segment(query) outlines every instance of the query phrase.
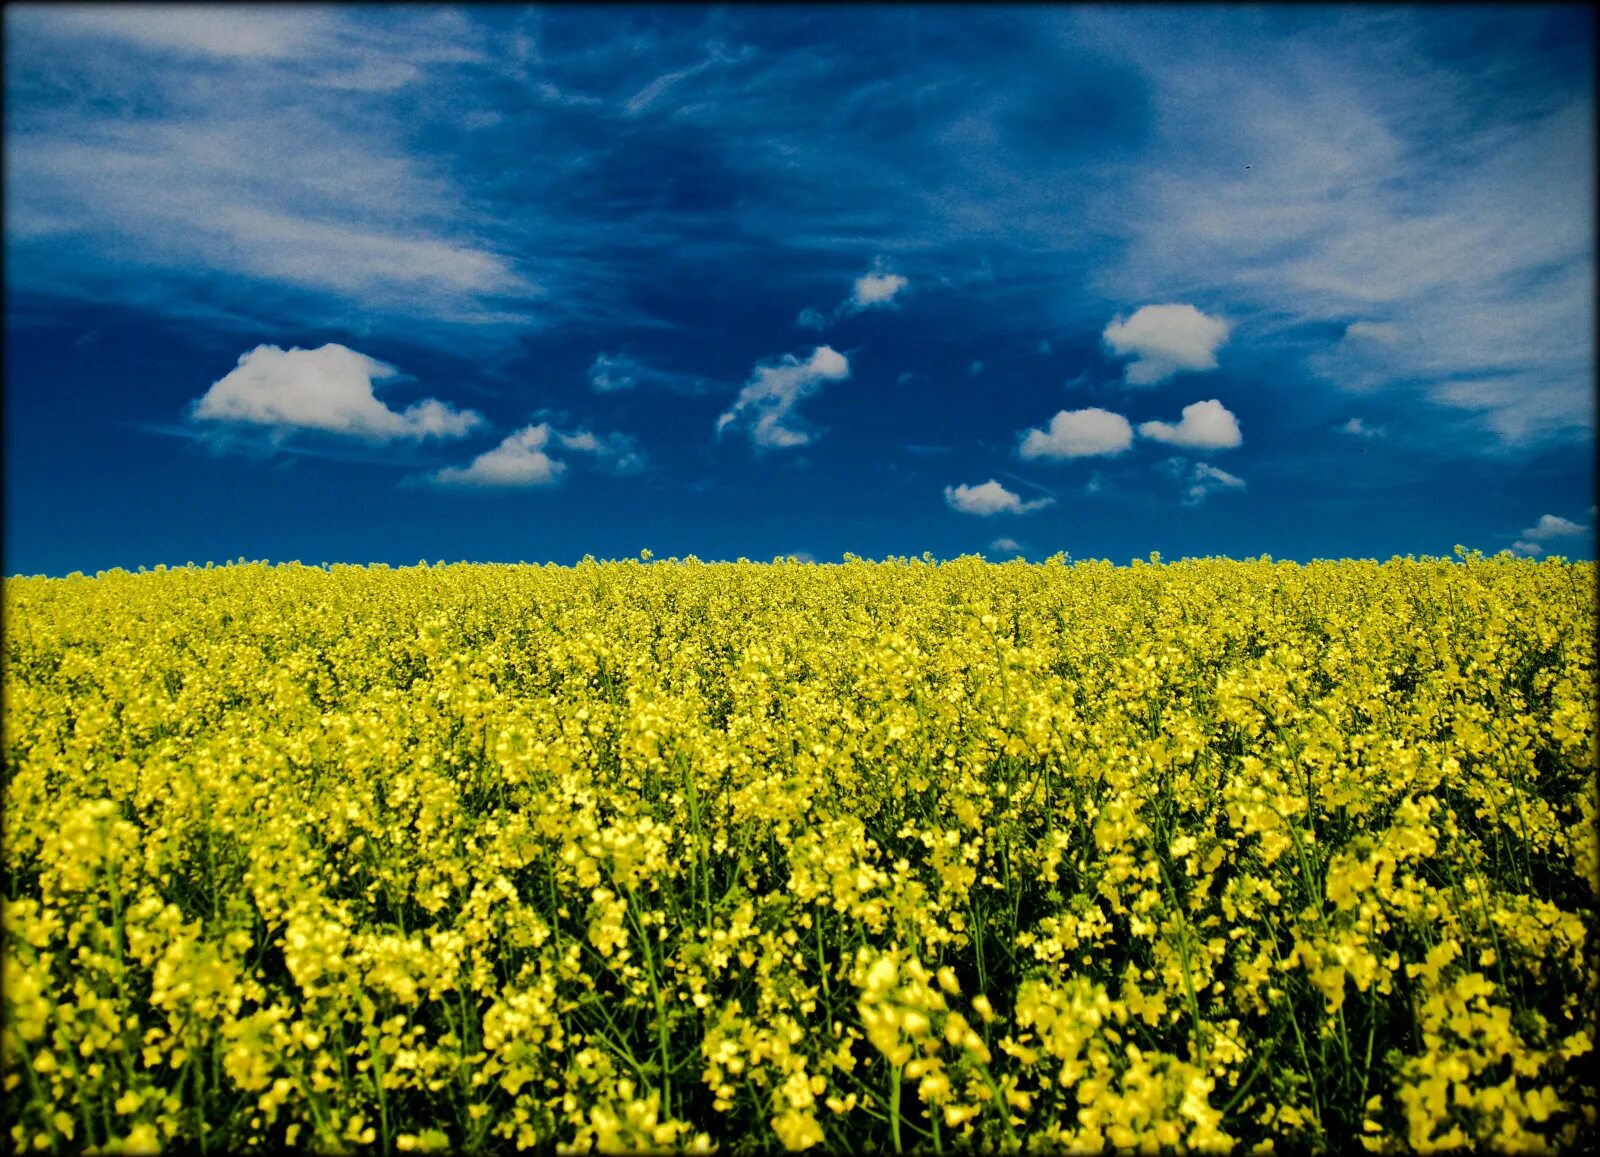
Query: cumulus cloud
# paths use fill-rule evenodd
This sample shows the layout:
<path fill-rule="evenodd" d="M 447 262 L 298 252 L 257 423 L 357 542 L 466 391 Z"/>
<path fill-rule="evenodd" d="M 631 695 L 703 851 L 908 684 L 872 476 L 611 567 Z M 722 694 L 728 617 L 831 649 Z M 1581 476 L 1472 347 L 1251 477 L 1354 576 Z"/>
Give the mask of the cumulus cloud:
<path fill-rule="evenodd" d="M 476 457 L 469 466 L 443 468 L 431 476 L 436 483 L 449 486 L 523 488 L 554 485 L 566 468 L 566 464 L 551 457 L 547 451 L 553 433 L 547 422 L 516 430 L 494 448 Z"/>
<path fill-rule="evenodd" d="M 883 259 L 879 258 L 874 265 L 874 270 L 855 279 L 851 295 L 827 313 L 808 306 L 801 311 L 797 318 L 797 324 L 804 328 L 821 331 L 848 314 L 858 313 L 869 309 L 892 306 L 896 297 L 910 282 L 905 276 L 889 271 Z"/>
<path fill-rule="evenodd" d="M 1585 537 L 1594 534 L 1594 529 L 1560 516 L 1545 513 L 1534 526 L 1523 529 L 1511 548 L 1514 553 L 1527 557 L 1534 557 L 1545 553 L 1548 543 L 1555 539 Z M 1595 508 L 1591 507 L 1588 512 L 1592 518 L 1595 513 Z"/>
<path fill-rule="evenodd" d="M 1520 538 L 1528 543 L 1543 543 L 1555 538 L 1583 536 L 1591 532 L 1588 528 L 1560 516 L 1544 514 L 1534 526 L 1521 531 Z"/>
<path fill-rule="evenodd" d="M 1148 421 L 1140 425 L 1139 433 L 1144 438 L 1177 446 L 1201 450 L 1231 448 L 1242 444 L 1242 437 L 1236 417 L 1215 399 L 1192 403 L 1183 408 L 1181 421 L 1175 425 L 1159 421 Z"/>
<path fill-rule="evenodd" d="M 1047 432 L 1033 427 L 1024 432 L 1018 452 L 1023 459 L 1065 459 L 1081 457 L 1119 454 L 1127 450 L 1132 443 L 1133 431 L 1126 418 L 1119 414 L 1093 407 L 1080 410 L 1058 412 L 1051 421 Z"/>
<path fill-rule="evenodd" d="M 1368 427 L 1360 417 L 1353 417 L 1338 428 L 1342 432 L 1349 435 L 1368 439 L 1383 436 L 1386 432 L 1383 427 Z"/>
<path fill-rule="evenodd" d="M 339 344 L 330 343 L 313 350 L 261 345 L 241 356 L 235 369 L 216 382 L 188 408 L 191 421 L 258 425 L 282 433 L 310 430 L 380 442 L 392 440 L 461 437 L 485 422 L 482 416 L 472 411 L 460 411 L 432 397 L 396 412 L 374 396 L 374 383 L 398 377 L 397 369 Z"/>
<path fill-rule="evenodd" d="M 945 500 L 951 508 L 960 512 L 985 517 L 1003 513 L 1020 514 L 1043 508 L 1054 503 L 1052 498 L 1043 498 L 1025 502 L 1017 495 L 1007 490 L 995 480 L 991 479 L 985 483 L 973 486 L 964 484 L 944 487 Z"/>
<path fill-rule="evenodd" d="M 851 303 L 855 309 L 863 309 L 891 303 L 898 292 L 908 284 L 908 278 L 898 274 L 880 272 L 861 276 L 855 281 Z"/>
<path fill-rule="evenodd" d="M 797 426 L 795 409 L 800 402 L 817 391 L 823 383 L 847 378 L 850 372 L 847 357 L 825 345 L 816 348 L 807 360 L 802 361 L 793 355 L 785 355 L 777 364 L 759 365 L 733 405 L 718 418 L 716 428 L 719 437 L 730 426 L 743 423 L 753 445 L 763 449 L 796 447 L 809 443 L 813 436 Z"/>
<path fill-rule="evenodd" d="M 1103 332 L 1103 339 L 1114 356 L 1134 358 L 1125 371 L 1125 383 L 1132 386 L 1154 385 L 1181 371 L 1201 372 L 1217 369 L 1216 351 L 1227 341 L 1229 326 L 1224 320 L 1207 315 L 1188 303 L 1143 306 L 1125 321 L 1119 314 Z"/>
<path fill-rule="evenodd" d="M 1021 543 L 1010 537 L 1003 536 L 995 539 L 990 545 L 991 551 L 998 553 L 1016 554 L 1022 552 L 1023 548 Z"/>
<path fill-rule="evenodd" d="M 481 488 L 531 488 L 555 485 L 568 467 L 566 462 L 553 456 L 551 450 L 557 449 L 590 456 L 601 466 L 622 474 L 641 468 L 643 461 L 626 435 L 614 433 L 602 437 L 586 430 L 562 432 L 545 421 L 516 430 L 494 448 L 479 455 L 467 467 L 448 467 L 435 472 L 428 479 L 439 485 Z"/>

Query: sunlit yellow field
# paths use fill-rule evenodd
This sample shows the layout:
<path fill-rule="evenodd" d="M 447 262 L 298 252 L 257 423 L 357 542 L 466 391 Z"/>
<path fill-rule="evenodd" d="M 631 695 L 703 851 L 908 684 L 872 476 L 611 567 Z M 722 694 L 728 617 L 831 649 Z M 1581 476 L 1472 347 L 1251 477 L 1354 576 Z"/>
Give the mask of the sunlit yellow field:
<path fill-rule="evenodd" d="M 630 1150 L 1272 1149 L 1568 1148 L 1595 1139 L 1596 892 L 1595 564 L 1469 558 L 1418 562 L 1091 564 L 587 562 L 574 568 L 465 565 L 400 569 L 245 565 L 4 583 L 4 1129 L 17 1149 Z"/>

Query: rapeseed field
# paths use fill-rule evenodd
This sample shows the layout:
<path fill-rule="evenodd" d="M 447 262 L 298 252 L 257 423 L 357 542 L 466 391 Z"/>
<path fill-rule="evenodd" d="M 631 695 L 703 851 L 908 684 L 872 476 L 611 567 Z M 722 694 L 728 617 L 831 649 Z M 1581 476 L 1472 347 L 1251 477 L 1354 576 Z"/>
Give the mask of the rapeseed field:
<path fill-rule="evenodd" d="M 15 1151 L 718 1151 L 1434 1150 L 1467 1146 L 1538 1152 L 1595 1140 L 1597 960 L 1595 565 L 1460 554 L 1459 560 L 988 564 L 980 560 L 705 565 L 693 559 L 536 566 L 303 567 L 254 564 L 4 582 L 3 1130 Z"/>

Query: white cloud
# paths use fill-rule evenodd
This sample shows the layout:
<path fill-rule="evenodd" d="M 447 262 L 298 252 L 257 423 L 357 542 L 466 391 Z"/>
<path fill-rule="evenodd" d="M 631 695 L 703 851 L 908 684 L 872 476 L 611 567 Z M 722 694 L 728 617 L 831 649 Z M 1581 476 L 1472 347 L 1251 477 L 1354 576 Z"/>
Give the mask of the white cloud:
<path fill-rule="evenodd" d="M 1588 537 L 1594 534 L 1593 528 L 1553 514 L 1543 514 L 1536 524 L 1521 531 L 1517 541 L 1510 547 L 1514 553 L 1527 557 L 1534 557 L 1544 554 L 1549 543 L 1555 539 Z M 1592 517 L 1595 513 L 1595 508 L 1591 507 L 1587 513 Z"/>
<path fill-rule="evenodd" d="M 233 323 L 305 319 L 355 332 L 378 318 L 442 326 L 528 324 L 534 298 L 555 311 L 590 307 L 582 295 L 551 292 L 573 262 L 516 249 L 517 235 L 542 228 L 546 215 L 535 203 L 519 218 L 469 192 L 449 165 L 415 143 L 413 119 L 471 99 L 430 69 L 476 58 L 480 25 L 458 14 L 409 12 L 372 20 L 327 6 L 44 5 L 6 9 L 6 29 L 30 75 L 24 86 L 60 95 L 24 102 L 6 124 L 7 219 L 20 244 L 8 250 L 7 283 L 77 298 L 117 300 L 182 318 L 231 313 Z M 366 96 L 409 83 L 428 92 L 397 103 Z"/>
<path fill-rule="evenodd" d="M 1384 436 L 1387 432 L 1385 427 L 1368 427 L 1360 417 L 1353 417 L 1339 427 L 1339 431 L 1352 436 L 1370 439 Z"/>
<path fill-rule="evenodd" d="M 195 421 L 235 423 L 269 427 L 279 431 L 312 430 L 375 441 L 463 436 L 485 421 L 474 411 L 460 411 L 431 397 L 395 412 L 374 396 L 374 382 L 397 377 L 397 369 L 338 344 L 330 343 L 313 350 L 262 345 L 240 356 L 237 367 L 217 382 L 188 408 L 189 417 Z"/>
<path fill-rule="evenodd" d="M 230 58 L 288 58 L 313 49 L 324 18 L 315 10 L 253 5 L 137 5 L 73 5 L 57 8 L 50 18 L 60 30 L 130 42 L 145 48 L 197 55 Z"/>
<path fill-rule="evenodd" d="M 1054 492 L 1046 488 L 1031 480 L 1007 471 L 1003 471 L 1006 477 L 1023 484 L 1031 489 L 1038 490 L 1053 498 L 1059 497 Z"/>
<path fill-rule="evenodd" d="M 959 512 L 986 517 L 1001 513 L 1022 514 L 1051 505 L 1054 500 L 1047 497 L 1023 503 L 1019 496 L 1007 490 L 994 479 L 972 487 L 965 484 L 945 487 L 944 493 L 948 505 Z"/>
<path fill-rule="evenodd" d="M 889 271 L 882 257 L 875 262 L 874 271 L 855 278 L 851 295 L 826 314 L 814 307 L 804 307 L 797 318 L 797 324 L 804 328 L 822 331 L 845 316 L 880 307 L 892 307 L 895 297 L 910 283 L 905 276 Z"/>
<path fill-rule="evenodd" d="M 1274 37 L 1275 52 L 1262 53 L 1248 34 L 1214 52 L 1214 33 L 1196 43 L 1192 26 L 1165 34 L 1125 16 L 1095 16 L 1149 81 L 1158 117 L 1151 164 L 1118 184 L 1100 211 L 1129 223 L 1124 262 L 1106 262 L 1097 277 L 1102 292 L 1127 300 L 1158 293 L 1227 292 L 1230 312 L 1266 342 L 1274 330 L 1295 342 L 1295 328 L 1345 325 L 1345 338 L 1307 356 L 1307 367 L 1340 389 L 1387 389 L 1474 412 L 1507 446 L 1581 434 L 1594 428 L 1594 103 L 1591 83 L 1555 74 L 1512 80 L 1524 67 L 1518 49 L 1441 53 L 1431 24 L 1410 15 L 1347 9 L 1321 35 L 1299 43 Z M 1542 28 L 1480 9 L 1463 17 L 1483 45 Z M 1255 158 L 1254 171 L 1210 162 L 1220 154 Z"/>
<path fill-rule="evenodd" d="M 591 455 L 604 470 L 619 474 L 634 473 L 644 468 L 645 456 L 636 449 L 634 439 L 617 431 L 600 437 L 587 430 L 580 430 L 570 433 L 553 430 L 553 436 L 563 449 Z"/>
<path fill-rule="evenodd" d="M 1236 490 L 1245 488 L 1245 481 L 1232 474 L 1204 462 L 1196 462 L 1185 478 L 1185 488 L 1182 501 L 1186 505 L 1198 505 L 1211 493 L 1221 490 Z"/>
<path fill-rule="evenodd" d="M 585 430 L 564 433 L 545 421 L 516 430 L 494 448 L 479 455 L 467 467 L 448 467 L 431 474 L 428 479 L 439 485 L 482 488 L 530 488 L 555 485 L 567 469 L 567 463 L 552 456 L 550 451 L 557 448 L 591 456 L 601 465 L 620 473 L 632 472 L 642 466 L 642 457 L 634 450 L 632 440 L 624 435 L 615 433 L 601 437 Z"/>
<path fill-rule="evenodd" d="M 637 383 L 632 373 L 633 363 L 623 355 L 609 355 L 602 353 L 597 355 L 589 370 L 589 383 L 596 392 L 610 392 L 631 388 Z"/>
<path fill-rule="evenodd" d="M 880 272 L 861 276 L 855 281 L 851 303 L 857 310 L 891 303 L 898 292 L 908 284 L 908 278 L 898 274 Z"/>
<path fill-rule="evenodd" d="M 718 436 L 731 425 L 744 422 L 752 443 L 759 448 L 788 448 L 807 444 L 813 437 L 793 424 L 794 410 L 798 403 L 817 391 L 823 382 L 846 379 L 850 372 L 847 357 L 825 345 L 816 348 L 808 359 L 802 362 L 793 355 L 785 355 L 777 364 L 757 366 L 751 378 L 731 407 L 719 416 L 716 426 Z"/>
<path fill-rule="evenodd" d="M 224 273 L 331 296 L 371 309 L 471 323 L 506 321 L 510 316 L 490 303 L 498 295 L 537 297 L 538 287 L 514 270 L 508 258 L 474 241 L 439 231 L 445 186 L 413 160 L 381 152 L 374 142 L 319 121 L 314 132 L 289 132 L 280 121 L 230 115 L 226 103 L 186 121 L 95 124 L 72 136 L 23 131 L 7 136 L 6 159 L 21 188 L 7 203 L 48 244 L 68 235 L 81 251 L 101 255 L 96 270 L 133 266 L 196 275 Z M 48 262 L 32 274 L 53 283 L 64 271 Z"/>
<path fill-rule="evenodd" d="M 583 94 L 565 92 L 558 85 L 545 81 L 536 84 L 534 90 L 547 103 L 565 107 L 595 107 L 606 103 L 600 98 Z"/>
<path fill-rule="evenodd" d="M 1121 454 L 1131 446 L 1134 431 L 1124 416 L 1098 408 L 1088 408 L 1074 411 L 1060 411 L 1051 420 L 1048 432 L 1033 427 L 1024 432 L 1018 451 L 1023 459 L 1063 459 L 1092 456 Z"/>
<path fill-rule="evenodd" d="M 1124 371 L 1126 384 L 1136 386 L 1154 385 L 1181 371 L 1206 371 L 1217 369 L 1216 350 L 1227 341 L 1229 326 L 1224 320 L 1207 315 L 1188 303 L 1144 306 L 1125 321 L 1119 314 L 1106 328 L 1102 337 L 1115 356 L 1135 358 Z"/>
<path fill-rule="evenodd" d="M 684 81 L 703 73 L 714 65 L 736 63 L 746 60 L 751 50 L 747 47 L 742 48 L 738 54 L 731 56 L 722 51 L 720 45 L 712 44 L 707 58 L 694 65 L 659 76 L 633 95 L 625 104 L 625 111 L 630 116 L 636 116 L 656 103 L 664 94 Z"/>
<path fill-rule="evenodd" d="M 514 290 L 521 284 L 502 258 L 490 253 L 434 239 L 377 233 L 363 229 L 312 221 L 294 215 L 244 206 L 222 207 L 210 223 L 232 237 L 248 241 L 250 272 L 288 282 L 350 295 L 364 294 L 379 285 L 408 285 L 415 288 L 430 287 L 454 294 Z"/>
<path fill-rule="evenodd" d="M 1023 549 L 1022 544 L 1010 537 L 1003 536 L 995 539 L 990 545 L 992 552 L 1012 554 L 1020 553 Z"/>
<path fill-rule="evenodd" d="M 1236 447 L 1242 444 L 1242 437 L 1236 417 L 1218 401 L 1214 399 L 1192 403 L 1183 408 L 1181 421 L 1175 425 L 1158 421 L 1148 421 L 1140 425 L 1139 433 L 1144 438 L 1173 445 L 1195 449 L 1219 449 Z"/>
<path fill-rule="evenodd" d="M 554 485 L 566 468 L 566 464 L 551 457 L 545 450 L 551 440 L 552 430 L 548 423 L 540 423 L 519 430 L 506 437 L 498 446 L 476 457 L 469 466 L 443 468 L 430 476 L 435 483 L 448 486 L 522 488 Z"/>
<path fill-rule="evenodd" d="M 1562 517 L 1545 513 L 1534 526 L 1521 531 L 1521 538 L 1530 542 L 1544 542 L 1553 538 L 1582 536 L 1590 533 L 1590 529 Z"/>
<path fill-rule="evenodd" d="M 643 363 L 624 353 L 607 354 L 603 352 L 597 355 L 588 372 L 589 385 L 596 393 L 608 393 L 640 387 L 647 388 L 660 388 L 686 394 L 701 394 L 712 388 L 712 383 L 696 375 L 661 369 Z"/>

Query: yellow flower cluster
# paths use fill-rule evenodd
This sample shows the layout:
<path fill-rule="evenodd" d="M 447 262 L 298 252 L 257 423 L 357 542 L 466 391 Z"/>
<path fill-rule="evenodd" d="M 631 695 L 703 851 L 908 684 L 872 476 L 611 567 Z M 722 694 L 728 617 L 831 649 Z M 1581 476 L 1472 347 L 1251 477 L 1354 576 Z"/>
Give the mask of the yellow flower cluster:
<path fill-rule="evenodd" d="M 0 1128 L 15 1151 L 408 1151 L 1121 1150 L 1575 1148 L 1597 1141 L 1593 1043 L 1599 1000 L 1594 564 L 1462 558 L 1309 564 L 1196 560 L 1170 565 L 849 559 L 843 566 L 639 561 L 556 567 L 231 566 L 4 581 L 3 1105 Z"/>

